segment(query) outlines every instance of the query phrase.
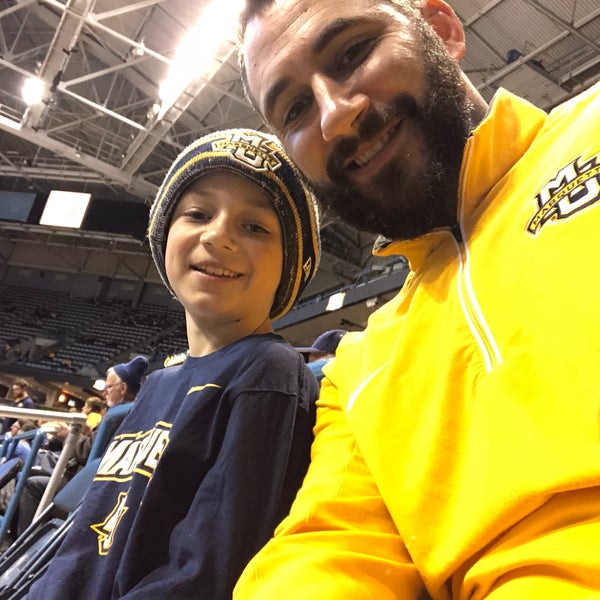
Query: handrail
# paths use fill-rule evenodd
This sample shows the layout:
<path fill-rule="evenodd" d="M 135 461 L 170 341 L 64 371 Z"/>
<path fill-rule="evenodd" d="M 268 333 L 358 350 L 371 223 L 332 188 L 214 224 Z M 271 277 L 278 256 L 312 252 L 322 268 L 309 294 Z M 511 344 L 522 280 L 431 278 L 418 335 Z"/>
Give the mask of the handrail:
<path fill-rule="evenodd" d="M 85 413 L 74 413 L 37 409 L 33 409 L 14 407 L 0 404 L 0 416 L 7 416 L 13 418 L 22 418 L 35 420 L 56 421 L 63 421 L 69 423 L 78 423 L 82 425 L 86 419 Z"/>
<path fill-rule="evenodd" d="M 39 428 L 18 436 L 15 436 L 15 440 L 30 433 L 33 433 L 31 444 L 31 450 L 20 470 L 19 474 L 16 481 L 15 487 L 7 506 L 4 514 L 0 519 L 0 544 L 2 543 L 17 510 L 18 501 L 26 484 L 25 475 L 29 474 L 34 463 L 37 453 L 45 439 L 45 433 Z"/>
<path fill-rule="evenodd" d="M 5 416 L 13 418 L 24 418 L 36 420 L 54 421 L 57 420 L 65 422 L 70 425 L 70 430 L 64 442 L 56 464 L 53 470 L 49 481 L 35 514 L 34 519 L 46 508 L 53 498 L 57 491 L 60 484 L 60 480 L 66 468 L 68 460 L 80 435 L 82 427 L 86 420 L 87 416 L 83 413 L 66 413 L 58 411 L 35 409 L 26 409 L 15 407 L 4 406 L 0 405 L 0 416 Z"/>

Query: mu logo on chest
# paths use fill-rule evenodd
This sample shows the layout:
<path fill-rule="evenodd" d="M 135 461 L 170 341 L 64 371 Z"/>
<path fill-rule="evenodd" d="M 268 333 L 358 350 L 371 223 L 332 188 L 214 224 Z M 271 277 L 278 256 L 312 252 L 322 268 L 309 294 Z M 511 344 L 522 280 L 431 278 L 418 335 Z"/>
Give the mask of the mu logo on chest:
<path fill-rule="evenodd" d="M 570 218 L 575 214 L 593 205 L 600 200 L 600 153 L 590 158 L 578 157 L 558 171 L 554 177 L 545 184 L 536 197 L 537 210 L 528 222 L 526 232 L 535 238 L 546 225 Z"/>

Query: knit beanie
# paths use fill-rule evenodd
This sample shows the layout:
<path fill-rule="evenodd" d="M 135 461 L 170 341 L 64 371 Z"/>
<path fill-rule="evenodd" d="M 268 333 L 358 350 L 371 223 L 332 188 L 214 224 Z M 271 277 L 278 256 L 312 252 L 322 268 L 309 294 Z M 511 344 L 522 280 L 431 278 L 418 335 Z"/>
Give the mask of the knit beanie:
<path fill-rule="evenodd" d="M 131 392 L 136 393 L 140 390 L 143 375 L 148 367 L 148 360 L 142 356 L 136 356 L 128 362 L 118 364 L 112 367 L 114 371 L 122 381 L 126 383 Z"/>
<path fill-rule="evenodd" d="M 273 321 L 285 315 L 301 295 L 317 270 L 320 257 L 319 216 L 316 200 L 303 182 L 299 173 L 274 136 L 250 129 L 230 129 L 209 134 L 194 142 L 182 151 L 170 168 L 160 188 L 150 211 L 148 236 L 153 258 L 162 280 L 171 293 L 176 296 L 166 276 L 165 261 L 165 249 L 170 222 L 175 206 L 188 186 L 203 175 L 214 170 L 228 170 L 242 175 L 258 186 L 271 200 L 280 223 L 282 232 L 283 260 L 282 274 L 269 315 Z"/>

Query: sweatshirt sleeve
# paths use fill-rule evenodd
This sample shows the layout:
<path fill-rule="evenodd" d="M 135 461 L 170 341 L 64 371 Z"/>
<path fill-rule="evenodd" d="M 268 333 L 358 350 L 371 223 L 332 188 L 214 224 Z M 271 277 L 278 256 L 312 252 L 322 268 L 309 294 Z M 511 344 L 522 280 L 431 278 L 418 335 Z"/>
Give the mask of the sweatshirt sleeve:
<path fill-rule="evenodd" d="M 414 600 L 428 597 L 421 580 L 395 527 L 351 433 L 339 403 L 337 391 L 325 377 L 317 407 L 317 420 L 310 467 L 289 515 L 278 527 L 275 536 L 246 567 L 234 591 L 234 600 L 265 600 L 319 598 L 331 600 L 366 597 L 382 600 L 399 599 Z"/>
<path fill-rule="evenodd" d="M 130 590 L 126 581 L 116 582 L 115 596 L 129 600 L 165 597 L 216 600 L 231 598 L 233 586 L 247 562 L 272 535 L 276 525 L 287 513 L 308 467 L 314 420 L 314 403 L 279 393 L 254 392 L 241 395 L 234 402 L 222 445 L 214 465 L 208 471 L 197 491 L 187 515 L 174 527 L 168 542 L 168 554 L 161 563 L 156 565 Z M 136 540 L 135 548 L 148 548 L 152 541 L 152 531 L 146 531 L 147 540 Z M 147 568 L 146 556 L 130 557 Z M 130 562 L 128 570 L 131 577 L 136 578 Z"/>

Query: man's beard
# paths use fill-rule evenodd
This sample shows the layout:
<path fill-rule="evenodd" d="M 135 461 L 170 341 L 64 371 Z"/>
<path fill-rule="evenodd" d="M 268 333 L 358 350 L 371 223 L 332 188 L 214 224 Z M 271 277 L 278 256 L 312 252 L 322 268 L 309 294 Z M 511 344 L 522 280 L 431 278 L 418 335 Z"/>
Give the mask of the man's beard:
<path fill-rule="evenodd" d="M 331 211 L 350 224 L 361 230 L 383 235 L 393 239 L 413 239 L 440 227 L 450 227 L 456 223 L 457 192 L 463 148 L 471 128 L 471 105 L 458 66 L 448 54 L 436 34 L 424 23 L 416 28 L 422 40 L 426 90 L 422 107 L 412 97 L 404 95 L 395 98 L 387 110 L 383 111 L 372 107 L 361 121 L 357 137 L 340 139 L 335 145 L 328 160 L 327 173 L 331 183 L 323 184 L 309 182 L 326 211 Z M 377 174 L 372 184 L 358 186 L 351 181 L 346 163 L 362 142 L 375 138 L 392 122 L 399 118 L 404 120 L 401 127 L 409 123 L 421 134 L 421 140 L 414 140 L 423 153 L 421 168 L 408 173 L 400 158 L 391 162 Z"/>

